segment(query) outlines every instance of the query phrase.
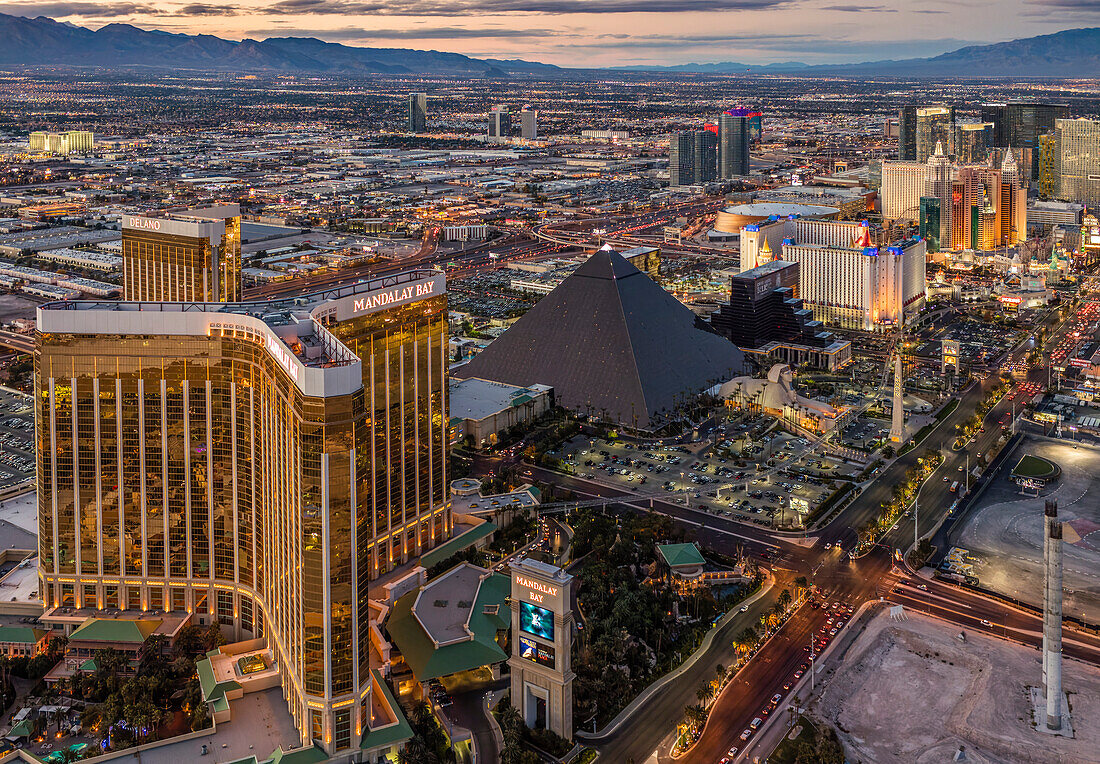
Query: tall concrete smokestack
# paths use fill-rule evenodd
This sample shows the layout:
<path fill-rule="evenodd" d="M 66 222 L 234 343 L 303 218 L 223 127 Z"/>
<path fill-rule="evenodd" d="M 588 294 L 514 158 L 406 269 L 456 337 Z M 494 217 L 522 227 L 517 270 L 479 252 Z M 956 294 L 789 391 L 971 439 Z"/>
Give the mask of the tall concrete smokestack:
<path fill-rule="evenodd" d="M 1045 503 L 1043 525 L 1043 560 L 1044 582 L 1044 627 L 1042 639 L 1041 661 L 1042 665 L 1042 685 L 1045 691 L 1047 680 L 1048 659 L 1049 655 L 1048 650 L 1046 622 L 1046 605 L 1049 599 L 1049 590 L 1050 580 L 1048 575 L 1050 560 L 1050 521 L 1057 518 L 1057 505 L 1056 501 L 1047 500 Z"/>
<path fill-rule="evenodd" d="M 1045 535 L 1048 539 L 1046 566 L 1046 582 L 1044 616 L 1044 641 L 1045 689 L 1047 708 L 1047 729 L 1060 730 L 1062 726 L 1062 646 L 1061 642 L 1062 618 L 1062 523 L 1057 520 L 1057 504 L 1049 500 L 1046 504 L 1044 521 L 1047 527 Z"/>

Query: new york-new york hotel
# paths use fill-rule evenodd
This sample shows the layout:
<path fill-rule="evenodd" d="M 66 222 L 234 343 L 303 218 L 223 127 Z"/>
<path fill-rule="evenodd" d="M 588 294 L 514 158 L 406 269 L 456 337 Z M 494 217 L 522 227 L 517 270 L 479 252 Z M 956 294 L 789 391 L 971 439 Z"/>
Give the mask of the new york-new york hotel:
<path fill-rule="evenodd" d="M 229 206 L 123 217 L 124 302 L 56 302 L 39 307 L 36 364 L 40 585 L 46 610 L 185 612 L 196 625 L 218 621 L 230 641 L 261 639 L 274 658 L 286 702 L 305 743 L 313 741 L 338 760 L 358 760 L 371 732 L 393 723 L 392 696 L 378 684 L 384 662 L 369 585 L 452 536 L 445 470 L 447 325 L 445 276 L 437 271 L 417 270 L 287 299 L 241 300 L 240 210 Z"/>

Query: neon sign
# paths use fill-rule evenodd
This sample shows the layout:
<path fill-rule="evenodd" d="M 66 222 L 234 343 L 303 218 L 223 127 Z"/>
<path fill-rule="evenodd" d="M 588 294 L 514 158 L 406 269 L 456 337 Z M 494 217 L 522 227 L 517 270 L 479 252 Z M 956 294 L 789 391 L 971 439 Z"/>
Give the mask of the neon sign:
<path fill-rule="evenodd" d="M 266 348 L 271 356 L 280 364 L 293 380 L 297 381 L 299 372 L 297 364 L 292 354 L 287 347 L 274 337 L 268 336 L 266 339 Z"/>
<path fill-rule="evenodd" d="M 161 227 L 161 221 L 156 219 L 130 217 L 128 220 L 128 227 L 132 228 L 159 231 Z"/>
<path fill-rule="evenodd" d="M 363 298 L 355 299 L 353 307 L 353 314 L 406 301 L 432 295 L 434 293 L 435 281 L 416 284 L 401 288 L 396 288 L 370 295 Z"/>

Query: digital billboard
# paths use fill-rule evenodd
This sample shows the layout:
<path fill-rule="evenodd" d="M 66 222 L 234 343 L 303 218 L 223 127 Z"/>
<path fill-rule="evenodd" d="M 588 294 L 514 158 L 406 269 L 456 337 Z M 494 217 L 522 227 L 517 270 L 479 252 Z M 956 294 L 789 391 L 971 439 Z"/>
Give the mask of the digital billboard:
<path fill-rule="evenodd" d="M 521 601 L 519 607 L 520 629 L 525 632 L 550 641 L 554 640 L 554 614 L 549 610 Z"/>
<path fill-rule="evenodd" d="M 553 647 L 540 644 L 533 640 L 522 636 L 519 638 L 520 646 L 520 657 L 550 668 L 555 668 L 555 651 Z"/>

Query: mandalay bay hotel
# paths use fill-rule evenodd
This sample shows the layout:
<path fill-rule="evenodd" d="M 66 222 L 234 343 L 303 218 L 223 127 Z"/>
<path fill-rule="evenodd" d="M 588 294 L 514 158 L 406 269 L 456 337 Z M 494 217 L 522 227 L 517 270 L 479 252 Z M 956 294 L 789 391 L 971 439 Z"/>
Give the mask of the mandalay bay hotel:
<path fill-rule="evenodd" d="M 406 726 L 382 678 L 388 656 L 378 628 L 379 606 L 367 593 L 378 579 L 450 538 L 453 529 L 445 484 L 447 323 L 445 275 L 436 271 L 416 270 L 293 298 L 240 301 L 240 217 L 235 206 L 180 213 L 167 212 L 123 219 L 126 301 L 120 302 L 56 302 L 39 307 L 36 361 L 40 578 L 46 613 L 180 613 L 197 625 L 218 622 L 229 641 L 252 641 L 267 650 L 303 745 L 317 744 L 336 761 L 376 761 Z M 160 301 L 176 295 L 188 302 Z"/>

